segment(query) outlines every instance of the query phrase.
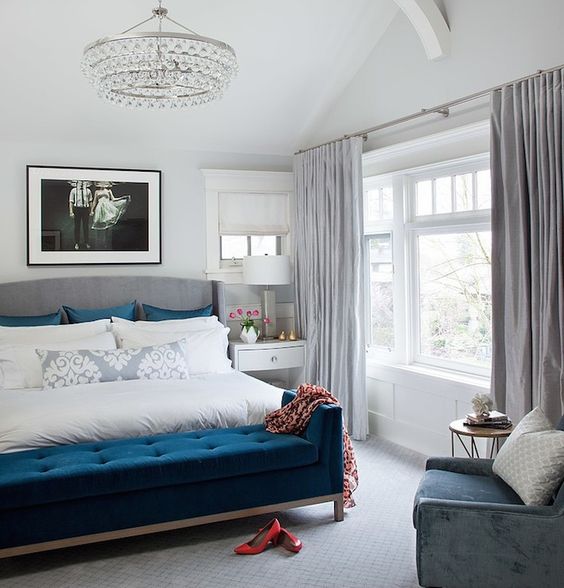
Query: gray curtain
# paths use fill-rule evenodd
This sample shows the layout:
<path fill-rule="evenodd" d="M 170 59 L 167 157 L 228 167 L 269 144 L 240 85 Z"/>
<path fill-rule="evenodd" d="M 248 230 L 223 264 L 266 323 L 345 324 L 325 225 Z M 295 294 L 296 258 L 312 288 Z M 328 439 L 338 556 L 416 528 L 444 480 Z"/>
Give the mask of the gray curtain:
<path fill-rule="evenodd" d="M 564 393 L 564 249 L 563 170 L 562 71 L 556 71 L 506 88 L 492 94 L 492 134 L 491 157 L 492 181 L 493 362 L 492 387 L 497 406 L 516 420 L 536 406 L 540 406 L 551 420 L 556 421 L 563 411 Z"/>
<path fill-rule="evenodd" d="M 356 439 L 366 439 L 368 426 L 367 417 L 364 318 L 363 217 L 362 164 L 362 138 L 351 138 L 310 150 L 295 157 L 294 161 L 296 205 L 294 219 L 294 249 L 295 287 L 298 332 L 307 340 L 305 375 L 307 382 L 325 387 L 337 397 L 342 405 L 346 424 L 351 436 Z"/>

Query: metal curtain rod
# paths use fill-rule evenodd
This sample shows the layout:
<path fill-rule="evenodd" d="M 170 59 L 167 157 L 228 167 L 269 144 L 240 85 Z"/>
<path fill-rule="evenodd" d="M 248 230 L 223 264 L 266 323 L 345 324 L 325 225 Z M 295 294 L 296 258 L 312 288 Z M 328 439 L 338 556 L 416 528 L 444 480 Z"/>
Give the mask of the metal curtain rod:
<path fill-rule="evenodd" d="M 334 143 L 344 139 L 355 137 L 363 137 L 366 141 L 368 134 L 411 121 L 430 114 L 440 114 L 447 118 L 450 113 L 450 108 L 487 96 L 493 92 L 524 81 L 538 77 L 543 74 L 550 73 L 564 68 L 564 64 L 544 70 L 540 69 L 535 73 L 514 80 L 500 85 L 496 86 L 429 108 L 425 108 L 418 112 L 402 117 L 346 135 L 340 138 L 331 140 L 305 149 L 301 149 L 294 153 L 294 155 L 305 153 L 306 151 Z"/>

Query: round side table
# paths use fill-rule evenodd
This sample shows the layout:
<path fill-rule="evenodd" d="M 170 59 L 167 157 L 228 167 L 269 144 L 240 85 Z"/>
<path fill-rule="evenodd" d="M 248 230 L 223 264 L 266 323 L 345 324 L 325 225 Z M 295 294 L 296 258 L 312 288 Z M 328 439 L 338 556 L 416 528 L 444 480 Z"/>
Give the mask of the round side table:
<path fill-rule="evenodd" d="M 514 429 L 513 424 L 510 428 L 504 429 L 498 429 L 482 427 L 475 427 L 464 425 L 465 419 L 459 419 L 450 423 L 449 428 L 451 435 L 451 449 L 452 457 L 455 457 L 455 445 L 454 441 L 456 436 L 464 448 L 469 458 L 480 458 L 478 448 L 475 441 L 476 438 L 483 438 L 492 440 L 489 458 L 493 458 L 495 447 L 496 455 L 499 450 L 499 440 L 508 437 Z M 462 437 L 470 437 L 470 452 L 468 449 Z"/>

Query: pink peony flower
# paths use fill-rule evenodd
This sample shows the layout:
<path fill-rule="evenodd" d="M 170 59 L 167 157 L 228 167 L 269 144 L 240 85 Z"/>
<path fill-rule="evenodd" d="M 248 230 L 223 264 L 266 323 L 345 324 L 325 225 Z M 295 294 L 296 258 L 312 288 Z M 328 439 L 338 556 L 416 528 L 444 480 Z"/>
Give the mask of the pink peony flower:
<path fill-rule="evenodd" d="M 234 312 L 230 312 L 229 317 L 231 319 L 236 319 L 237 317 L 235 313 Z"/>
<path fill-rule="evenodd" d="M 242 315 L 243 314 L 243 310 L 242 308 L 238 308 L 236 311 L 238 315 Z"/>
<path fill-rule="evenodd" d="M 260 316 L 258 315 L 260 314 L 258 310 L 255 309 L 252 314 L 256 317 L 256 316 Z"/>
<path fill-rule="evenodd" d="M 270 318 L 266 317 L 263 320 L 264 323 L 266 324 L 270 324 L 272 322 Z"/>
<path fill-rule="evenodd" d="M 248 317 L 252 316 L 252 312 L 250 310 L 246 312 L 247 316 L 250 316 Z"/>

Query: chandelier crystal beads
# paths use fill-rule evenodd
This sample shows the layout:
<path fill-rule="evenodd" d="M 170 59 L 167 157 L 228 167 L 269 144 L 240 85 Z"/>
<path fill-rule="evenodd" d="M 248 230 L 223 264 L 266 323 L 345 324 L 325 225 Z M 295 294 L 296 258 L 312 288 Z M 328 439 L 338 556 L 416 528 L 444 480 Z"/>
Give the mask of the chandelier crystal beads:
<path fill-rule="evenodd" d="M 159 7 L 154 9 L 151 17 L 118 35 L 99 39 L 85 48 L 82 63 L 82 71 L 98 91 L 100 97 L 115 104 L 129 108 L 176 109 L 199 105 L 220 98 L 238 71 L 235 51 L 226 43 L 199 35 L 168 17 L 168 11 L 159 3 Z M 158 32 L 133 32 L 139 27 L 153 20 L 158 21 Z M 188 32 L 163 32 L 162 25 L 165 19 Z"/>

